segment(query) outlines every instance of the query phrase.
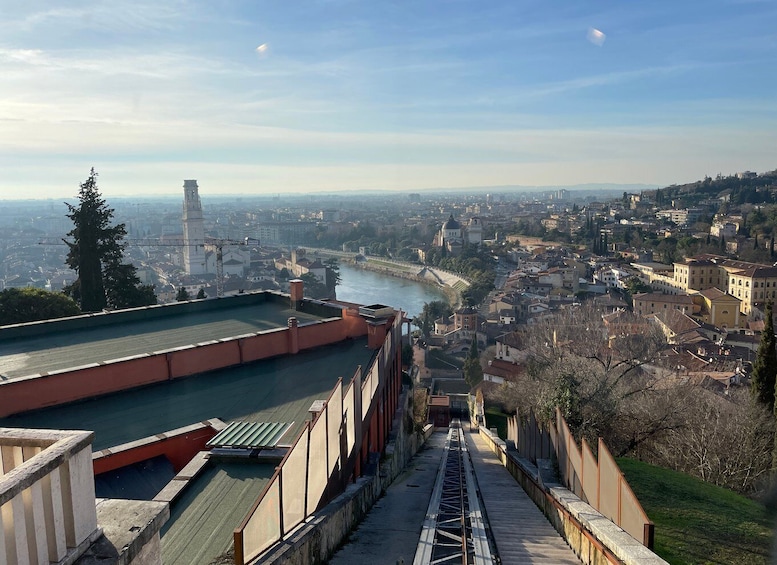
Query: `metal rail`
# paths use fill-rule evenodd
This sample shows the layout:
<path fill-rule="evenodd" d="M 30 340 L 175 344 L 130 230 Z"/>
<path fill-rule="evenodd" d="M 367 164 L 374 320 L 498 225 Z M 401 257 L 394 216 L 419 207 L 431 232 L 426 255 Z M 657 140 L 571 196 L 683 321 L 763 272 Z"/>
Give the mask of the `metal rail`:
<path fill-rule="evenodd" d="M 490 551 L 483 517 L 479 504 L 472 466 L 466 446 L 463 431 L 458 420 L 454 420 L 450 426 L 441 464 L 433 491 L 413 565 L 431 565 L 453 563 L 459 563 L 463 565 L 491 565 L 493 561 Z"/>

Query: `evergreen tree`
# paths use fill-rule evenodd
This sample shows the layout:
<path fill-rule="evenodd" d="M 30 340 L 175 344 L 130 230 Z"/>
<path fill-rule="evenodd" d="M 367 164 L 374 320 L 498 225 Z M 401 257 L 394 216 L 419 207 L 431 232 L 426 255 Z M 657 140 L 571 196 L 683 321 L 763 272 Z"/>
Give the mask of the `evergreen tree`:
<path fill-rule="evenodd" d="M 472 343 L 467 357 L 464 363 L 463 369 L 465 380 L 471 387 L 476 385 L 482 381 L 483 377 L 483 371 L 480 364 L 478 347 L 477 342 L 477 338 L 473 337 Z"/>
<path fill-rule="evenodd" d="M 108 207 L 98 191 L 96 171 L 92 167 L 88 179 L 80 185 L 78 206 L 65 203 L 69 211 L 68 215 L 75 227 L 66 235 L 73 240 L 64 240 L 69 248 L 66 264 L 77 272 L 79 279 L 64 289 L 65 293 L 75 299 L 83 312 L 92 312 L 101 310 L 107 306 L 118 308 L 147 305 L 157 303 L 152 286 L 140 285 L 134 265 L 122 263 L 126 232 L 124 224 L 111 225 L 114 213 L 113 209 Z"/>
<path fill-rule="evenodd" d="M 777 353 L 772 314 L 772 304 L 770 300 L 766 305 L 765 314 L 765 325 L 753 367 L 751 379 L 751 391 L 755 399 L 770 410 L 774 410 L 775 398 L 775 385 L 777 381 Z"/>
<path fill-rule="evenodd" d="M 0 291 L 0 325 L 7 325 L 79 315 L 81 312 L 76 303 L 70 298 L 59 292 L 52 292 L 37 288 L 28 287 L 24 288 L 11 288 Z"/>
<path fill-rule="evenodd" d="M 190 300 L 190 296 L 188 292 L 185 287 L 181 286 L 178 290 L 176 296 L 176 300 L 179 301 L 185 301 Z"/>
<path fill-rule="evenodd" d="M 203 288 L 200 288 L 195 298 L 199 300 L 207 298 L 207 296 Z"/>

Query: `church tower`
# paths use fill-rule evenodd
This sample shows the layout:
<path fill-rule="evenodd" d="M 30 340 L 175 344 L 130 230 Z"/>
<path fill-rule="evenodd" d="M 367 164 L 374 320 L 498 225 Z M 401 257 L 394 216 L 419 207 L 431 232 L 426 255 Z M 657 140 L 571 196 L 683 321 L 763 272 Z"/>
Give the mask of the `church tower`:
<path fill-rule="evenodd" d="M 200 275 L 206 272 L 206 261 L 204 243 L 204 223 L 200 198 L 198 192 L 197 180 L 184 180 L 183 229 L 185 243 L 183 256 L 185 272 L 189 275 Z"/>

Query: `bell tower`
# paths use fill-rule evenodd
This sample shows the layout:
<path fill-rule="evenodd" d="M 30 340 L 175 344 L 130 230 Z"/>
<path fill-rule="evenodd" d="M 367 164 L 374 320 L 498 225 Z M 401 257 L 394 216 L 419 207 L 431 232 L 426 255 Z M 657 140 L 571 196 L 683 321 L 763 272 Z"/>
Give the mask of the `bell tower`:
<path fill-rule="evenodd" d="M 204 223 L 201 203 L 196 180 L 184 180 L 183 227 L 184 242 L 183 255 L 185 272 L 189 275 L 197 275 L 206 273 L 206 263 L 204 243 Z"/>

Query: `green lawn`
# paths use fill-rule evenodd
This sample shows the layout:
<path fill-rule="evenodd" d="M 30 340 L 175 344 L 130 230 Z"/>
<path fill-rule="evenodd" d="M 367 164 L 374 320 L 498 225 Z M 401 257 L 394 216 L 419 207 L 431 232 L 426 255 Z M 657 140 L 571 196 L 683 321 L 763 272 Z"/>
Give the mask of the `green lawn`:
<path fill-rule="evenodd" d="M 771 550 L 774 520 L 768 517 L 763 505 L 726 489 L 709 484 L 690 476 L 627 458 L 619 458 L 618 464 L 649 517 L 655 524 L 655 552 L 673 565 L 698 564 L 767 564 Z"/>
<path fill-rule="evenodd" d="M 383 266 L 390 269 L 408 272 L 416 272 L 422 268 L 420 265 L 418 267 L 400 264 L 388 261 L 384 261 L 371 258 L 368 258 L 368 263 Z"/>

